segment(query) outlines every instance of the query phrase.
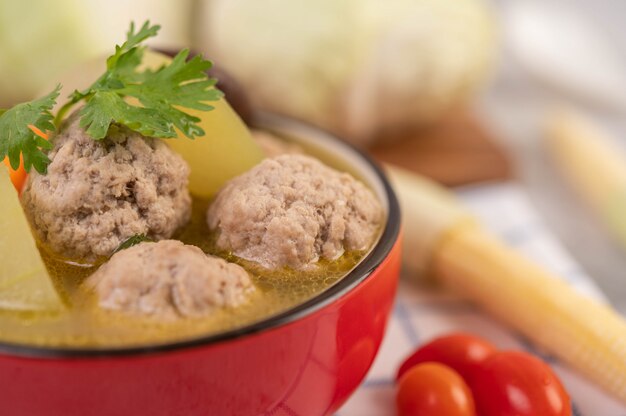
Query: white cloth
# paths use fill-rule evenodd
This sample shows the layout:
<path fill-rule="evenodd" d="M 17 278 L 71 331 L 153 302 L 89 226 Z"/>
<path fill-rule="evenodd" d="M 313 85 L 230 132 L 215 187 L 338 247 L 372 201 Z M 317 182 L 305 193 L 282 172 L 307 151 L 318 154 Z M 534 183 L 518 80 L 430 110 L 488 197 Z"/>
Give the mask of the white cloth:
<path fill-rule="evenodd" d="M 554 357 L 537 350 L 525 340 L 523 336 L 510 329 L 469 303 L 440 289 L 424 288 L 405 279 L 400 285 L 397 301 L 380 351 L 364 383 L 335 416 L 376 416 L 395 415 L 395 395 L 394 376 L 401 362 L 419 345 L 434 337 L 455 331 L 467 331 L 486 338 L 500 348 L 509 349 L 523 349 L 538 355 L 549 363 L 559 375 L 571 397 L 575 416 L 626 416 L 626 407 L 618 402 Z M 565 279 L 580 291 L 602 301 L 606 300 L 593 282 L 581 269 L 544 226 L 521 188 L 512 184 L 499 184 L 470 187 L 459 191 L 458 195 L 483 222 L 486 227 L 528 256 Z"/>

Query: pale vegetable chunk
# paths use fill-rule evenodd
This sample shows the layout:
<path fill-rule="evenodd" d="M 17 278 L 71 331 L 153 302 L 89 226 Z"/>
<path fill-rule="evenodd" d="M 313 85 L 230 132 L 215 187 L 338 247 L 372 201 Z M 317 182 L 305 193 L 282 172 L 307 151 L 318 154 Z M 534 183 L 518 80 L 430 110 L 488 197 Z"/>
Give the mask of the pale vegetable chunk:
<path fill-rule="evenodd" d="M 201 119 L 200 125 L 207 134 L 192 141 L 183 136 L 166 142 L 186 160 L 192 170 L 189 179 L 189 190 L 193 195 L 204 198 L 212 197 L 228 180 L 248 170 L 262 161 L 264 155 L 258 144 L 253 140 L 248 129 L 225 99 L 209 103 L 216 108 L 208 112 L 186 109 L 187 112 Z"/>
<path fill-rule="evenodd" d="M 178 139 L 169 140 L 168 144 L 186 160 L 192 170 L 189 179 L 189 190 L 193 195 L 203 198 L 210 198 L 230 179 L 248 170 L 262 161 L 264 156 L 260 147 L 253 139 L 249 130 L 237 114 L 226 101 L 227 97 L 217 101 L 208 102 L 214 109 L 207 112 L 185 108 L 185 112 L 201 119 L 200 126 L 205 132 L 204 136 L 190 140 L 180 133 Z M 168 56 L 152 51 L 146 51 L 143 60 L 143 65 L 147 68 L 156 69 L 163 65 L 167 64 L 172 60 Z"/>
<path fill-rule="evenodd" d="M 0 217 L 0 265 L 0 309 L 25 310 L 58 310 L 63 308 L 63 302 L 56 291 L 44 265 L 27 221 L 20 204 L 18 196 L 10 180 L 8 171 L 4 165 L 0 164 Z"/>

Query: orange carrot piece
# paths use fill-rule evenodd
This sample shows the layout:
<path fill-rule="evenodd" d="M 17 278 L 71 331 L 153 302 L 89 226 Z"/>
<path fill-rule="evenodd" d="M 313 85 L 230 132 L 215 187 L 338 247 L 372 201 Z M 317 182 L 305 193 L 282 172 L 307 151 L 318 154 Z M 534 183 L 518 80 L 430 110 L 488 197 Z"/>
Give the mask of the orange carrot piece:
<path fill-rule="evenodd" d="M 23 163 L 23 159 L 20 155 L 20 167 L 16 170 L 12 169 L 10 165 L 8 157 L 5 157 L 4 162 L 9 170 L 11 180 L 16 190 L 20 193 L 22 189 L 28 175 L 24 169 Z M 47 140 L 50 136 L 38 128 L 32 125 L 27 126 L 37 135 Z"/>
<path fill-rule="evenodd" d="M 27 175 L 24 169 L 22 160 L 17 170 L 13 170 L 10 165 L 8 157 L 5 157 L 4 162 L 6 166 L 7 166 L 9 170 L 10 178 L 16 190 L 20 193 L 27 176 Z"/>
<path fill-rule="evenodd" d="M 28 125 L 29 128 L 37 135 L 47 140 L 49 137 L 50 136 L 46 133 L 40 130 L 40 129 L 33 125 Z"/>

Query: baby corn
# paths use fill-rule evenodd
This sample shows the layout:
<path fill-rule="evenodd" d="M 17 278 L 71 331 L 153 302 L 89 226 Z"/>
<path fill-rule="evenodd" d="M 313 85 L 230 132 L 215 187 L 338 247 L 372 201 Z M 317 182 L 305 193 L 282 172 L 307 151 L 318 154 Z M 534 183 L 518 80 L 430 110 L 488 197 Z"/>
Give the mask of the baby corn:
<path fill-rule="evenodd" d="M 480 227 L 444 189 L 417 176 L 391 168 L 390 177 L 398 193 L 403 212 L 406 257 L 412 259 L 406 264 L 413 273 L 428 270 L 429 274 L 440 280 L 566 362 L 619 398 L 626 402 L 626 321 L 610 308 L 576 292 L 572 287 L 508 247 Z M 425 259 L 423 263 L 416 264 L 415 258 Z M 427 253 L 415 254 L 426 248 Z"/>
<path fill-rule="evenodd" d="M 621 243 L 626 247 L 626 154 L 611 142 L 610 137 L 597 126 L 572 111 L 562 110 L 551 116 L 548 120 L 546 139 L 546 144 L 552 156 L 571 183 L 576 189 L 592 206 Z"/>

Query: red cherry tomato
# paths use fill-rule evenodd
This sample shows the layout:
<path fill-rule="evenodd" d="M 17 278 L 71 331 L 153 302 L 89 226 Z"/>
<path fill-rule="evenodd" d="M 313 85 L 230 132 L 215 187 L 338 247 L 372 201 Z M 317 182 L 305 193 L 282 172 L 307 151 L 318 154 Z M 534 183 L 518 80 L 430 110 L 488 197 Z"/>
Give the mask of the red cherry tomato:
<path fill-rule="evenodd" d="M 504 351 L 495 354 L 485 360 L 475 375 L 471 386 L 478 411 L 481 416 L 538 416 L 571 416 L 571 405 L 569 397 L 560 381 L 549 366 L 537 358 L 527 353 L 515 351 Z"/>
<path fill-rule="evenodd" d="M 417 364 L 430 361 L 442 363 L 453 369 L 461 375 L 467 383 L 471 383 L 472 376 L 476 369 L 486 358 L 495 353 L 496 349 L 492 344 L 481 338 L 465 333 L 457 333 L 437 338 L 421 347 L 405 360 L 399 369 L 396 380 L 399 380 L 406 371 Z"/>
<path fill-rule="evenodd" d="M 407 371 L 400 380 L 396 398 L 397 411 L 399 416 L 476 416 L 475 407 L 472 395 L 467 385 L 458 373 L 446 366 L 438 363 L 429 362 L 418 365 Z"/>

